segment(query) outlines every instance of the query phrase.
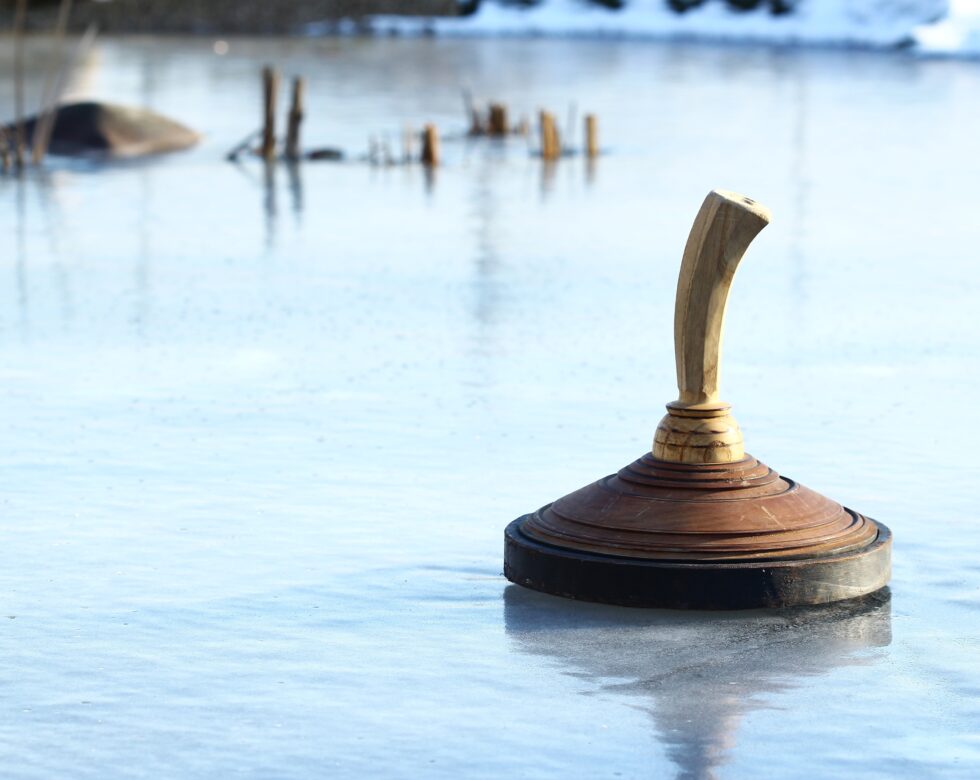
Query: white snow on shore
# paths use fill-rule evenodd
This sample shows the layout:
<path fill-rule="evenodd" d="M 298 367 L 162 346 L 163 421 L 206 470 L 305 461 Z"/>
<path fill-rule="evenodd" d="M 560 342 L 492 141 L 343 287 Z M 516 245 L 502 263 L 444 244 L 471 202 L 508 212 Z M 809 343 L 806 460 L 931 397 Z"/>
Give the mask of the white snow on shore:
<path fill-rule="evenodd" d="M 672 11 L 664 0 L 628 0 L 624 9 L 613 11 L 578 0 L 549 0 L 530 8 L 504 7 L 490 0 L 484 0 L 475 15 L 453 18 L 376 17 L 372 29 L 381 34 L 468 36 L 507 36 L 606 37 L 761 42 L 791 45 L 853 46 L 881 48 L 909 45 L 927 55 L 980 56 L 980 0 L 800 0 L 791 14 L 773 15 L 764 2 L 754 11 L 735 11 L 720 0 L 709 0 L 701 6 L 681 14 Z"/>
<path fill-rule="evenodd" d="M 936 24 L 919 27 L 914 34 L 917 51 L 924 55 L 962 57 L 980 57 L 980 0 L 951 0 L 948 16 Z"/>
<path fill-rule="evenodd" d="M 573 36 L 580 37 L 677 38 L 736 41 L 759 41 L 790 44 L 849 45 L 888 47 L 910 42 L 915 30 L 947 16 L 950 0 L 801 0 L 792 13 L 774 16 L 763 3 L 753 11 L 734 11 L 721 0 L 709 0 L 699 7 L 680 14 L 671 10 L 664 0 L 628 0 L 624 9 L 613 11 L 577 0 L 548 0 L 527 10 L 501 6 L 489 0 L 484 0 L 476 14 L 467 17 L 419 19 L 400 17 L 378 17 L 373 25 L 378 32 L 421 33 L 460 36 Z"/>

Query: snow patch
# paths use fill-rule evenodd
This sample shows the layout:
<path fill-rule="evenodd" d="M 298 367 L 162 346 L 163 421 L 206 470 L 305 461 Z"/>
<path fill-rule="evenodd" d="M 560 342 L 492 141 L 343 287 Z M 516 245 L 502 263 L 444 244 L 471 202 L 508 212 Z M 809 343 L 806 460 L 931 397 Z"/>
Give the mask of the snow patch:
<path fill-rule="evenodd" d="M 925 55 L 937 56 L 980 57 L 980 0 L 951 0 L 949 14 L 945 19 L 935 24 L 923 26 L 915 30 L 914 37 L 917 51 Z"/>
<path fill-rule="evenodd" d="M 682 13 L 674 12 L 664 0 L 632 0 L 619 10 L 611 10 L 579 0 L 550 0 L 529 8 L 505 7 L 485 0 L 474 15 L 451 18 L 376 17 L 372 28 L 379 33 L 419 35 L 428 34 L 459 36 L 555 36 L 689 39 L 871 47 L 892 47 L 917 41 L 924 32 L 939 26 L 933 23 L 946 18 L 952 4 L 947 0 L 800 0 L 790 13 L 774 15 L 764 1 L 759 8 L 747 11 L 734 10 L 721 0 L 708 0 L 702 5 Z M 967 0 L 972 6 L 980 5 L 980 0 Z M 965 0 L 953 0 L 953 4 L 963 5 Z"/>

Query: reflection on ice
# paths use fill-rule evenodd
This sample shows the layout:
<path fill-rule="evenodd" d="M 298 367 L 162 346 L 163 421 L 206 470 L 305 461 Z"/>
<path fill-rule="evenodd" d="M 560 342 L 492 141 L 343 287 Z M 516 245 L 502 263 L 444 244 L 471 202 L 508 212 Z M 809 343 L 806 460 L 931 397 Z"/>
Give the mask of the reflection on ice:
<path fill-rule="evenodd" d="M 736 744 L 738 726 L 745 712 L 778 704 L 771 698 L 800 685 L 803 679 L 824 674 L 842 666 L 872 664 L 876 657 L 860 651 L 891 644 L 890 594 L 887 589 L 861 600 L 812 608 L 731 613 L 689 613 L 660 610 L 635 610 L 559 599 L 512 585 L 504 591 L 504 617 L 507 632 L 522 652 L 555 658 L 566 673 L 593 678 L 606 690 L 637 698 L 652 715 L 658 737 L 683 778 L 711 778 L 715 768 L 725 763 Z"/>

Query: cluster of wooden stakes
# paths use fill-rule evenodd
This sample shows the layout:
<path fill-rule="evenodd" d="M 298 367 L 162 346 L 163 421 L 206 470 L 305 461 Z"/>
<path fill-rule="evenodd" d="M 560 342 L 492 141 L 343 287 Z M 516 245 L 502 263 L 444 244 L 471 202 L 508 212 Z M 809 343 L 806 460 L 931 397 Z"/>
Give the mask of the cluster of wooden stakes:
<path fill-rule="evenodd" d="M 527 118 L 522 118 L 515 124 L 510 123 L 507 106 L 501 103 L 491 102 L 485 111 L 481 111 L 474 103 L 470 94 L 464 90 L 463 97 L 470 124 L 467 134 L 470 137 L 485 136 L 502 138 L 511 135 L 531 137 L 531 127 Z M 555 160 L 564 156 L 575 156 L 579 152 L 570 146 L 563 146 L 555 115 L 549 111 L 541 110 L 538 116 L 539 146 L 531 151 L 545 160 Z M 598 120 L 594 114 L 586 114 L 584 118 L 584 130 L 585 144 L 582 153 L 590 159 L 600 156 L 600 149 L 598 139 Z"/>
<path fill-rule="evenodd" d="M 543 109 L 538 114 L 538 145 L 533 146 L 530 122 L 525 118 L 511 124 L 507 105 L 492 101 L 483 111 L 475 105 L 470 94 L 464 90 L 463 97 L 469 125 L 465 133 L 454 136 L 441 136 L 434 124 L 426 124 L 420 135 L 408 126 L 403 132 L 401 155 L 396 157 L 386 140 L 369 139 L 368 153 L 360 159 L 372 165 L 388 166 L 418 164 L 431 168 L 441 164 L 441 139 L 486 137 L 502 139 L 511 136 L 527 137 L 530 152 L 548 162 L 581 154 L 590 160 L 600 156 L 597 117 L 593 114 L 584 115 L 584 144 L 581 150 L 563 144 L 555 115 Z M 347 158 L 343 150 L 335 147 L 314 148 L 304 151 L 300 142 L 300 130 L 305 110 L 305 80 L 298 76 L 292 79 L 291 99 L 286 119 L 286 132 L 281 151 L 276 129 L 278 98 L 281 80 L 279 72 L 268 66 L 262 70 L 263 125 L 229 151 L 226 159 L 236 162 L 244 152 L 256 155 L 270 163 L 280 159 L 293 163 L 303 160 L 321 160 L 340 161 Z"/>

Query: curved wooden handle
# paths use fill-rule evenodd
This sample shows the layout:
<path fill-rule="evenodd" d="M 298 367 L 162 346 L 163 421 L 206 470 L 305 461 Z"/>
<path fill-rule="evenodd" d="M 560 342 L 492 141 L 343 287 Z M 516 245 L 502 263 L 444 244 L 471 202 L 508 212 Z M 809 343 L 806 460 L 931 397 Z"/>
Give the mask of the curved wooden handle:
<path fill-rule="evenodd" d="M 768 209 L 748 198 L 733 192 L 713 190 L 706 197 L 694 222 L 684 252 L 678 283 L 675 307 L 674 333 L 679 399 L 670 406 L 679 409 L 718 404 L 719 400 L 719 375 L 723 324 L 729 289 L 738 264 L 752 240 L 769 223 L 771 215 Z"/>

